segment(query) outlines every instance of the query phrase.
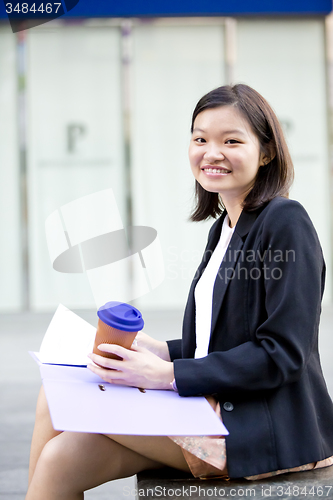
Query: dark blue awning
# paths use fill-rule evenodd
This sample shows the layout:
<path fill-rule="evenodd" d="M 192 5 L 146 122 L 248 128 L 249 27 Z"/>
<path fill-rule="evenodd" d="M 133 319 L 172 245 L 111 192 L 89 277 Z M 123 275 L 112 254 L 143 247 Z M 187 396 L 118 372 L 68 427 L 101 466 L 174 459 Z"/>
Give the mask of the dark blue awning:
<path fill-rule="evenodd" d="M 168 17 L 191 16 L 237 16 L 266 15 L 270 16 L 279 15 L 326 15 L 332 11 L 332 0 L 120 0 L 63 0 L 62 4 L 66 13 L 62 18 L 128 17 Z M 0 18 L 8 18 L 6 13 L 5 4 L 10 3 L 15 7 L 17 0 L 5 0 L 0 2 Z M 36 7 L 42 3 L 47 4 L 47 0 L 36 0 Z"/>

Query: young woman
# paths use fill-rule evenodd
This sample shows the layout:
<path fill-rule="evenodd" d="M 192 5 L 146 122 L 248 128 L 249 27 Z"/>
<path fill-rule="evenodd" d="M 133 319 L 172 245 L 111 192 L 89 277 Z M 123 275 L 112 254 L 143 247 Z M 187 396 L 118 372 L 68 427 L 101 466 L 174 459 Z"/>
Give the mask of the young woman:
<path fill-rule="evenodd" d="M 83 492 L 104 482 L 132 475 L 142 470 L 166 465 L 193 473 L 196 477 L 217 476 L 257 478 L 291 470 L 304 470 L 333 464 L 333 406 L 322 375 L 318 352 L 318 328 L 324 284 L 325 266 L 317 234 L 305 210 L 298 202 L 287 199 L 293 176 L 293 167 L 280 125 L 270 106 L 256 91 L 245 85 L 219 87 L 206 95 L 198 102 L 193 114 L 189 159 L 196 182 L 197 203 L 191 219 L 195 221 L 219 217 L 211 229 L 203 258 L 191 286 L 184 317 L 182 340 L 159 342 L 142 333 L 138 334 L 136 346 L 130 351 L 114 345 L 103 345 L 100 349 L 120 355 L 124 360 L 112 360 L 92 354 L 91 359 L 104 367 L 89 366 L 107 382 L 156 389 L 177 390 L 181 396 L 206 395 L 231 434 L 225 438 L 195 437 L 153 437 L 102 435 L 53 431 L 44 394 L 40 394 L 31 451 L 30 482 L 26 500 L 78 500 L 83 498 Z"/>

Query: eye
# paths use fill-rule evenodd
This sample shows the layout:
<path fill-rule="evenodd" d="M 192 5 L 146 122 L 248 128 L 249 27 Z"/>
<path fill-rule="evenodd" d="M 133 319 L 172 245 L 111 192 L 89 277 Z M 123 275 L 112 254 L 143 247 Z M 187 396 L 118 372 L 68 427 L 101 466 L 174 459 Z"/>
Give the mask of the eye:
<path fill-rule="evenodd" d="M 230 139 L 226 141 L 226 144 L 238 144 L 241 142 L 239 141 L 234 139 Z"/>
<path fill-rule="evenodd" d="M 194 142 L 196 142 L 200 144 L 202 144 L 206 142 L 205 139 L 204 139 L 200 137 L 197 138 L 196 139 L 195 137 Z"/>

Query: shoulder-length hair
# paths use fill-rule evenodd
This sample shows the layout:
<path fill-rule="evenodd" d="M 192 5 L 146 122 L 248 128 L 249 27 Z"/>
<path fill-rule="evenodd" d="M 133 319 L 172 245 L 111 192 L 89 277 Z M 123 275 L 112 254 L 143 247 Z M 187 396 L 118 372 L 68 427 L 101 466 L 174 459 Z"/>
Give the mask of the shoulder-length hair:
<path fill-rule="evenodd" d="M 256 209 L 278 196 L 288 197 L 290 187 L 294 178 L 294 172 L 293 165 L 281 126 L 274 112 L 266 100 L 255 90 L 245 84 L 238 84 L 233 86 L 223 86 L 213 90 L 201 98 L 195 107 L 192 118 L 191 133 L 192 133 L 196 117 L 205 110 L 222 106 L 234 106 L 244 117 L 259 140 L 261 151 L 269 160 L 267 164 L 259 168 L 253 187 L 246 197 L 243 203 L 243 210 L 252 211 Z M 223 203 L 219 194 L 207 191 L 195 180 L 195 194 L 196 204 L 190 217 L 191 221 L 201 221 L 212 217 L 216 218 L 224 211 Z"/>

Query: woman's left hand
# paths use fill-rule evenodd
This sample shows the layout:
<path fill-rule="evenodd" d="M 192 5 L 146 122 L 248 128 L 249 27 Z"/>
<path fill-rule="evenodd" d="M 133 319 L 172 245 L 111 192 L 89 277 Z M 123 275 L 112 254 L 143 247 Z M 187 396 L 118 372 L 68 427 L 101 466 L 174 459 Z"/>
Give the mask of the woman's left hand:
<path fill-rule="evenodd" d="M 174 374 L 173 363 L 162 359 L 145 348 L 132 344 L 131 351 L 121 346 L 113 344 L 102 344 L 98 346 L 99 350 L 115 354 L 124 359 L 120 360 L 107 358 L 93 353 L 89 354 L 90 359 L 95 363 L 102 366 L 102 367 L 91 364 L 88 365 L 88 368 L 107 382 L 117 384 L 149 389 L 171 389 L 170 383 L 174 380 Z"/>

